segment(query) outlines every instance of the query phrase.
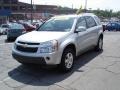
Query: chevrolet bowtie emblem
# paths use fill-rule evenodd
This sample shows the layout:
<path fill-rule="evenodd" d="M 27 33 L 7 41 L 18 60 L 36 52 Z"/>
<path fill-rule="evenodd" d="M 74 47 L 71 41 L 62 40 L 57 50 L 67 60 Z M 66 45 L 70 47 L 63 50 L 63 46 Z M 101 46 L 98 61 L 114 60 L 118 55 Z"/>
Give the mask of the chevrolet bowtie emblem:
<path fill-rule="evenodd" d="M 26 48 L 28 45 L 27 44 L 23 44 L 22 47 Z"/>

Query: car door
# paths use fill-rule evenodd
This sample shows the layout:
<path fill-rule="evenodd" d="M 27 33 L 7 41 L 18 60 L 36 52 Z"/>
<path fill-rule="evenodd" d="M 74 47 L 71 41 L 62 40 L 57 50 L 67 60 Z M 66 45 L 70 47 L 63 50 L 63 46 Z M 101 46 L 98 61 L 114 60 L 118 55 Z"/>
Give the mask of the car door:
<path fill-rule="evenodd" d="M 77 50 L 78 50 L 79 53 L 86 49 L 88 47 L 88 43 L 89 41 L 87 40 L 90 40 L 86 38 L 88 38 L 87 30 L 79 32 L 78 31 L 76 39 L 78 46 Z M 76 31 L 78 27 L 82 26 L 86 28 L 87 28 L 86 23 L 86 21 L 84 17 L 80 17 L 77 22 L 76 27 Z"/>
<path fill-rule="evenodd" d="M 87 25 L 87 40 L 88 42 L 87 43 L 88 47 L 94 46 L 96 43 L 97 42 L 98 32 L 100 28 L 99 27 L 92 16 L 85 16 L 86 21 Z"/>

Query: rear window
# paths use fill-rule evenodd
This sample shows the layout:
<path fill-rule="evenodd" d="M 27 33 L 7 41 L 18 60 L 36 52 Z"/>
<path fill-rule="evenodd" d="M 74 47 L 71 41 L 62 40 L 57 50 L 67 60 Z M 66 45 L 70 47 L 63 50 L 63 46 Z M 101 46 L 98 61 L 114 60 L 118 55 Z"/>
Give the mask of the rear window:
<path fill-rule="evenodd" d="M 11 24 L 10 27 L 10 29 L 24 29 L 24 26 L 20 24 Z"/>
<path fill-rule="evenodd" d="M 10 26 L 6 25 L 3 25 L 0 27 L 4 28 L 8 28 Z"/>

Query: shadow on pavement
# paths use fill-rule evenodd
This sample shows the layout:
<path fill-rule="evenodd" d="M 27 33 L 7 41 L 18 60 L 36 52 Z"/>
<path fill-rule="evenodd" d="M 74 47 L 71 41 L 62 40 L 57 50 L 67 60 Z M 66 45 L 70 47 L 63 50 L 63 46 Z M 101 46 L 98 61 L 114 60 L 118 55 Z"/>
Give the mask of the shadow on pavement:
<path fill-rule="evenodd" d="M 83 73 L 84 71 L 85 70 L 80 70 L 80 68 L 82 68 L 84 66 L 96 57 L 102 53 L 103 52 L 88 51 L 90 52 L 88 52 L 84 54 L 79 56 L 75 62 L 74 67 L 72 71 L 67 73 L 63 73 L 59 72 L 57 68 L 51 68 L 49 67 L 45 68 L 41 67 L 38 65 L 27 66 L 21 65 L 9 72 L 8 74 L 12 79 L 21 83 L 35 86 L 48 86 L 62 81 L 66 79 L 71 76 L 74 72 L 78 72 Z M 34 81 L 35 83 L 32 82 Z"/>
<path fill-rule="evenodd" d="M 5 43 L 11 43 L 15 41 L 17 39 L 12 39 L 8 41 L 9 40 L 5 39 Z"/>

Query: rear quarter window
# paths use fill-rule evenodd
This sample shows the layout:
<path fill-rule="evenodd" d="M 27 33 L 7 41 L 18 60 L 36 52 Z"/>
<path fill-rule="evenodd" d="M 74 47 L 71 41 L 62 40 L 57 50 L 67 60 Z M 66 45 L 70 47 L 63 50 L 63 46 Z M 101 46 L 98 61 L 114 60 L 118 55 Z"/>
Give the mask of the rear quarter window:
<path fill-rule="evenodd" d="M 96 16 L 94 16 L 95 20 L 99 26 L 100 24 L 101 26 L 101 22 L 100 19 Z"/>

